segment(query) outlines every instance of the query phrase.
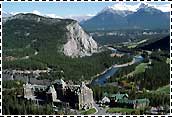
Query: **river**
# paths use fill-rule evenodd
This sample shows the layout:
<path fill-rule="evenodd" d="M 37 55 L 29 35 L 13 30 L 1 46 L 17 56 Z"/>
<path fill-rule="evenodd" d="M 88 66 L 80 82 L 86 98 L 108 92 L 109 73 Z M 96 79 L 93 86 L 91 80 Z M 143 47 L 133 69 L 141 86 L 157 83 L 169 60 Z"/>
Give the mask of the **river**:
<path fill-rule="evenodd" d="M 113 65 L 108 69 L 103 72 L 104 73 L 99 76 L 98 77 L 95 81 L 94 79 L 91 84 L 94 85 L 104 85 L 108 79 L 116 73 L 119 69 L 120 68 L 128 66 L 142 61 L 145 59 L 140 55 L 136 55 L 138 56 L 134 56 L 132 61 L 124 64 L 118 65 Z M 118 50 L 111 47 L 108 47 L 108 49 L 112 50 L 112 53 L 121 53 L 126 54 L 130 56 L 131 54 L 130 53 L 126 53 L 118 51 Z"/>

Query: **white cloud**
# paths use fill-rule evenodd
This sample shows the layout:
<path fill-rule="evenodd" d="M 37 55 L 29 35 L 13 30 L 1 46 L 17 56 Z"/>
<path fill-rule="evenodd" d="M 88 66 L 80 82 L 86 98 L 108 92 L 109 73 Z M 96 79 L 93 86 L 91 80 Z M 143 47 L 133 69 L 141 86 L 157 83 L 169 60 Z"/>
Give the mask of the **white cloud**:
<path fill-rule="evenodd" d="M 11 12 L 12 15 L 15 15 L 21 13 L 27 14 L 25 13 L 31 13 L 42 16 L 47 17 L 53 18 L 57 18 L 66 19 L 66 18 L 73 19 L 79 21 L 85 20 L 91 18 L 89 17 L 95 16 L 95 14 L 91 14 L 81 15 L 72 15 L 64 16 L 64 17 L 54 14 L 46 14 L 42 13 L 37 10 L 33 10 L 32 12 Z"/>
<path fill-rule="evenodd" d="M 52 18 L 64 18 L 55 14 L 46 14 L 44 15 Z"/>
<path fill-rule="evenodd" d="M 80 15 L 69 15 L 65 16 L 65 18 L 78 17 L 91 17 L 96 15 L 94 14 L 84 14 Z"/>
<path fill-rule="evenodd" d="M 86 16 L 91 16 L 91 17 L 96 15 L 94 14 L 86 14 Z"/>
<path fill-rule="evenodd" d="M 94 14 L 87 14 L 83 15 L 70 15 L 63 17 L 67 19 L 67 18 L 75 20 L 79 22 L 84 21 L 82 20 L 87 20 L 96 15 Z"/>
<path fill-rule="evenodd" d="M 41 12 L 40 12 L 36 10 L 32 11 L 32 13 L 38 15 L 42 15 Z"/>
<path fill-rule="evenodd" d="M 31 13 L 36 14 L 42 16 L 53 18 L 64 18 L 55 14 L 45 14 L 40 12 L 36 10 L 35 10 Z"/>
<path fill-rule="evenodd" d="M 126 5 L 126 3 L 120 2 L 118 2 L 118 3 L 108 8 L 111 8 L 117 10 L 131 10 L 132 6 L 130 9 L 129 5 Z"/>
<path fill-rule="evenodd" d="M 33 10 L 32 12 L 10 12 L 10 14 L 15 15 L 21 13 L 25 13 L 23 14 L 30 13 L 31 13 L 42 16 L 54 18 L 64 18 L 55 14 L 46 14 L 42 13 L 37 10 Z"/>
<path fill-rule="evenodd" d="M 165 4 L 163 5 L 155 5 L 155 9 L 156 8 L 164 12 L 170 12 L 170 4 Z"/>

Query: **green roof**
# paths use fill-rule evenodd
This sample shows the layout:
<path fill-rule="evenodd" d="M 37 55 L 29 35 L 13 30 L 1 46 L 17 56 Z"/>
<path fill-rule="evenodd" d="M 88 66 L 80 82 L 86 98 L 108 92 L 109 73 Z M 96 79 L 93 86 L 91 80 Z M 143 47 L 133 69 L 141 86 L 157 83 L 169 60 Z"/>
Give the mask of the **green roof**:
<path fill-rule="evenodd" d="M 150 102 L 149 99 L 145 99 L 147 98 L 143 99 L 137 99 L 135 100 L 137 104 L 138 103 L 149 103 Z"/>
<path fill-rule="evenodd" d="M 134 104 L 134 100 L 122 99 L 118 100 L 118 103 L 125 103 L 130 104 Z"/>
<path fill-rule="evenodd" d="M 122 103 L 135 104 L 148 103 L 150 102 L 149 99 L 140 99 L 132 100 L 124 99 L 120 99 L 119 101 L 118 99 L 118 103 Z"/>
<path fill-rule="evenodd" d="M 135 104 L 145 103 L 149 103 L 150 102 L 149 99 L 143 98 L 145 99 L 139 99 L 131 100 L 124 98 L 125 96 L 128 97 L 128 94 L 121 94 L 119 93 L 110 95 L 109 97 L 109 94 L 106 92 L 102 95 L 107 97 L 114 98 L 116 100 L 118 100 L 118 103 L 122 103 Z"/>
<path fill-rule="evenodd" d="M 115 98 L 117 100 L 123 99 L 126 95 L 128 98 L 128 94 L 113 94 L 109 97 L 111 98 Z"/>
<path fill-rule="evenodd" d="M 107 96 L 108 98 L 109 95 L 106 91 L 103 95 L 103 96 Z"/>

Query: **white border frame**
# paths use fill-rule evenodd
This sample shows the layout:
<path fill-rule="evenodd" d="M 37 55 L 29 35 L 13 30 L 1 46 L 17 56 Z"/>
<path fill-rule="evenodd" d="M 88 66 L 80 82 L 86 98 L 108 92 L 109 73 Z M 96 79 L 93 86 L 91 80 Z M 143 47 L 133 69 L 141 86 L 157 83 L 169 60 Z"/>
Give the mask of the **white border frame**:
<path fill-rule="evenodd" d="M 159 117 L 157 116 L 163 117 L 161 116 L 167 117 L 171 115 L 172 115 L 172 0 L 0 0 L 0 113 L 1 117 L 6 117 L 4 116 L 11 117 L 19 117 L 17 116 L 24 117 L 31 117 L 33 116 L 38 117 L 40 116 L 45 117 L 49 116 L 50 117 L 131 117 L 129 116 L 136 117 L 138 116 L 143 117 L 154 116 Z M 170 2 L 170 27 L 169 25 L 170 29 L 170 115 L 6 115 L 2 115 L 2 42 L 2 11 L 3 6 L 2 3 L 4 2 Z"/>

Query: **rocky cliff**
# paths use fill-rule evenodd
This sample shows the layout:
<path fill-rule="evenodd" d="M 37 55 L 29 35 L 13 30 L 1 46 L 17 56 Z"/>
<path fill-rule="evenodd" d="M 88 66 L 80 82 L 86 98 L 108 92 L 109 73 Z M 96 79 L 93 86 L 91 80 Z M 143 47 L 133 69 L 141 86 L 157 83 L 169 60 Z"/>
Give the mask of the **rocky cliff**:
<path fill-rule="evenodd" d="M 67 56 L 76 57 L 90 56 L 93 53 L 97 51 L 97 44 L 93 39 L 91 36 L 89 36 L 75 20 L 67 19 L 49 18 L 29 13 L 30 14 L 18 14 L 14 16 L 10 17 L 7 18 L 3 23 L 3 35 L 4 43 L 3 47 L 7 47 L 8 49 L 15 48 L 25 48 L 29 46 L 31 49 L 35 49 L 39 51 L 45 52 L 49 54 L 51 53 L 53 54 L 59 52 L 60 52 Z"/>
<path fill-rule="evenodd" d="M 67 43 L 63 45 L 64 49 L 64 54 L 68 56 L 76 57 L 81 56 L 79 57 L 86 56 L 90 56 L 92 53 L 97 52 L 97 44 L 93 39 L 93 38 L 88 35 L 81 27 L 78 23 L 74 22 L 70 23 L 72 24 L 67 25 L 67 27 L 66 27 L 68 31 L 67 36 Z"/>

